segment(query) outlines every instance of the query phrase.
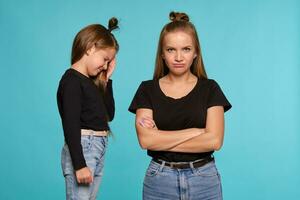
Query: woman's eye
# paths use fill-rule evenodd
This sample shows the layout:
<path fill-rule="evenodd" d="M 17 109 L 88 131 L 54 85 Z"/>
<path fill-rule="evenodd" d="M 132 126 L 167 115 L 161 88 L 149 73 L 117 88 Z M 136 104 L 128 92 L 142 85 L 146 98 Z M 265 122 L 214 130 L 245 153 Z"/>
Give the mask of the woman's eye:
<path fill-rule="evenodd" d="M 192 49 L 187 47 L 183 49 L 183 50 L 187 52 L 191 50 Z"/>
<path fill-rule="evenodd" d="M 175 50 L 173 48 L 169 48 L 168 47 L 167 52 L 171 52 Z"/>

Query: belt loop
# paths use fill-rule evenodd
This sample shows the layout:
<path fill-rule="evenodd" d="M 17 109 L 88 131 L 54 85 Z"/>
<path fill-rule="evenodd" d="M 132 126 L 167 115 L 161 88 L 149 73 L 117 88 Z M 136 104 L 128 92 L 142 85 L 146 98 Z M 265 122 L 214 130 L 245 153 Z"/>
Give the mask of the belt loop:
<path fill-rule="evenodd" d="M 93 141 L 95 134 L 96 133 L 92 130 L 91 129 L 90 140 L 91 141 Z"/>
<path fill-rule="evenodd" d="M 159 171 L 161 172 L 162 171 L 164 166 L 165 166 L 165 162 L 166 161 L 162 160 L 162 164 L 160 166 Z"/>
<path fill-rule="evenodd" d="M 193 162 L 189 162 L 190 168 L 191 168 L 193 173 L 197 172 L 196 171 L 195 168 L 193 164 Z"/>

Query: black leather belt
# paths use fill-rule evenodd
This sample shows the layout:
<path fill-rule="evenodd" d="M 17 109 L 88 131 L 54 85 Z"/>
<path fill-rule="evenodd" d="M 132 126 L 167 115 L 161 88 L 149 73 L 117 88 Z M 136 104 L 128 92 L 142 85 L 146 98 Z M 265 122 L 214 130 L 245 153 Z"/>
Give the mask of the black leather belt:
<path fill-rule="evenodd" d="M 210 156 L 197 161 L 187 162 L 171 162 L 165 161 L 165 166 L 172 167 L 170 168 L 183 169 L 192 167 L 190 163 L 192 163 L 195 169 L 196 168 L 203 166 L 208 163 L 212 161 L 214 161 L 214 157 Z M 153 161 L 159 164 L 163 164 L 164 161 L 156 158 L 153 158 Z"/>

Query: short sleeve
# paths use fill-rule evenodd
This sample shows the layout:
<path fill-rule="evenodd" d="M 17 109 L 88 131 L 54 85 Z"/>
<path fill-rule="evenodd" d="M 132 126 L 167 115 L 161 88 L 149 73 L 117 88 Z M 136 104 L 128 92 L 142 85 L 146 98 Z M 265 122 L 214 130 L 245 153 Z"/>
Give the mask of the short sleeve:
<path fill-rule="evenodd" d="M 211 80 L 211 85 L 208 97 L 207 106 L 207 108 L 214 106 L 223 106 L 224 108 L 224 112 L 228 111 L 232 106 L 225 96 L 217 82 L 213 80 Z"/>
<path fill-rule="evenodd" d="M 131 112 L 135 114 L 137 109 L 141 108 L 145 108 L 152 109 L 152 105 L 149 93 L 150 93 L 149 88 L 150 87 L 147 87 L 145 82 L 142 82 L 137 90 L 131 103 L 128 109 Z"/>

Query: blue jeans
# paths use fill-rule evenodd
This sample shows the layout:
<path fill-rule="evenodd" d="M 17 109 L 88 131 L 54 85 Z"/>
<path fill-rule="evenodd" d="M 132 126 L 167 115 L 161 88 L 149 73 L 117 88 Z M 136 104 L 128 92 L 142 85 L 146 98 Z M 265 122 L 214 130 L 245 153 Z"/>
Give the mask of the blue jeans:
<path fill-rule="evenodd" d="M 168 167 L 163 164 L 165 163 L 159 164 L 152 160 L 147 170 L 144 181 L 143 188 L 143 200 L 222 200 L 222 192 L 220 176 L 218 172 L 214 161 L 209 162 L 203 166 L 195 168 L 191 164 L 191 168 L 183 169 L 177 169 Z"/>
<path fill-rule="evenodd" d="M 90 184 L 78 184 L 73 167 L 68 146 L 65 144 L 62 150 L 61 161 L 62 168 L 65 179 L 66 189 L 66 200 L 95 200 L 98 192 L 102 177 L 103 173 L 104 160 L 104 156 L 108 141 L 107 137 L 85 136 L 81 136 L 81 143 L 83 150 L 84 157 L 87 165 L 92 172 L 93 176 L 93 182 Z"/>

